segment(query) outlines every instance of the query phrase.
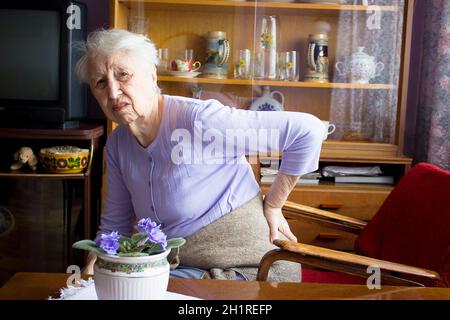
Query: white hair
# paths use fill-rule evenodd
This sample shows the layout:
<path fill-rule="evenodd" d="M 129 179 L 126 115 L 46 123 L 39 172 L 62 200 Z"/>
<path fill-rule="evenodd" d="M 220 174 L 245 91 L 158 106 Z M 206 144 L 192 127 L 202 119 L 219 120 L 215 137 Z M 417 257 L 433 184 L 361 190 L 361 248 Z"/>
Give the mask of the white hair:
<path fill-rule="evenodd" d="M 118 53 L 127 53 L 147 64 L 151 66 L 156 66 L 159 62 L 155 46 L 146 36 L 119 29 L 103 29 L 93 32 L 88 35 L 86 42 L 79 43 L 79 48 L 83 53 L 75 68 L 75 73 L 78 79 L 85 83 L 89 83 L 88 66 L 88 59 L 100 55 L 106 56 Z"/>

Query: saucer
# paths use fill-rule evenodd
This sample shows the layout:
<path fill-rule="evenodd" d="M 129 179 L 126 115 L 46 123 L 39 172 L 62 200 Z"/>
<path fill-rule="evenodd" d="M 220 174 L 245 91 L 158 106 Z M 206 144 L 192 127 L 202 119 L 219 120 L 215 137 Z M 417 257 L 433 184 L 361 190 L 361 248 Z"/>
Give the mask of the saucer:
<path fill-rule="evenodd" d="M 201 72 L 187 71 L 188 72 L 178 71 L 169 71 L 168 74 L 172 76 L 187 78 L 192 78 L 196 77 L 201 74 Z"/>

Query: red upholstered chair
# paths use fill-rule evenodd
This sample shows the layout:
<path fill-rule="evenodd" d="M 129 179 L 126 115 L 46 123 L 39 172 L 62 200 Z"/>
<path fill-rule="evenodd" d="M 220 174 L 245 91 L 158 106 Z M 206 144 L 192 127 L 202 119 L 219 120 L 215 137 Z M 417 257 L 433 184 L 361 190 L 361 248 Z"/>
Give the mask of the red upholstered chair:
<path fill-rule="evenodd" d="M 366 269 L 370 266 L 378 266 L 381 271 L 381 284 L 437 286 L 449 287 L 450 283 L 450 173 L 430 164 L 420 163 L 415 166 L 402 178 L 389 195 L 377 213 L 369 223 L 321 210 L 288 202 L 283 210 L 290 218 L 297 217 L 301 219 L 310 218 L 343 230 L 359 233 L 355 243 L 355 254 L 337 251 L 304 244 L 280 240 L 276 240 L 276 245 L 280 247 L 267 253 L 261 261 L 258 276 L 258 280 L 266 280 L 270 265 L 277 260 L 288 260 L 315 267 L 333 271 L 329 272 L 303 269 L 301 282 L 343 283 L 366 283 L 366 279 L 373 274 Z"/>

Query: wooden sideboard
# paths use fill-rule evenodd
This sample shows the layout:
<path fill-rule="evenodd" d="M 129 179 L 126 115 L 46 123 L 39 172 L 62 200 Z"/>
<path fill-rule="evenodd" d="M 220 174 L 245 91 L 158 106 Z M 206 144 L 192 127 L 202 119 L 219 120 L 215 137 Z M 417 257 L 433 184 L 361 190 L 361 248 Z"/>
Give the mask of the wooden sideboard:
<path fill-rule="evenodd" d="M 2 148 L 2 153 L 0 157 L 0 178 L 2 182 L 2 189 L 12 186 L 17 182 L 36 186 L 36 190 L 16 190 L 11 196 L 14 201 L 3 194 L 0 204 L 8 209 L 11 213 L 14 223 L 11 229 L 0 237 L 0 282 L 6 277 L 18 271 L 64 271 L 74 260 L 72 249 L 73 236 L 76 232 L 79 237 L 90 238 L 94 235 L 97 228 L 100 212 L 101 180 L 102 169 L 101 164 L 100 139 L 104 134 L 103 125 L 96 123 L 85 123 L 76 128 L 61 129 L 0 128 L 0 144 Z M 9 168 L 13 161 L 13 153 L 23 146 L 30 146 L 37 156 L 40 149 L 61 145 L 71 145 L 90 150 L 87 167 L 81 173 L 52 173 L 45 171 L 38 163 L 38 169 L 34 172 L 25 167 L 14 171 Z M 43 186 L 49 184 L 53 187 L 47 191 Z M 52 196 L 52 191 L 57 190 L 56 194 Z M 57 235 L 62 235 L 60 239 Z"/>

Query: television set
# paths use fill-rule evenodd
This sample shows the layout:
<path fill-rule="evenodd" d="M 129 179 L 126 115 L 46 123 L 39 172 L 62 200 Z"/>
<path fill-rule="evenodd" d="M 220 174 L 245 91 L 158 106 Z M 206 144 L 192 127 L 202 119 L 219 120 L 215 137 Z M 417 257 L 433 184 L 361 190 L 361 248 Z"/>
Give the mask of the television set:
<path fill-rule="evenodd" d="M 86 39 L 87 14 L 85 5 L 76 1 L 60 0 L 19 0 L 0 3 L 0 39 L 2 43 L 0 51 L 0 127 L 65 128 L 70 128 L 78 126 L 80 121 L 86 117 L 86 98 L 87 90 L 86 86 L 77 80 L 74 73 L 75 65 L 82 54 L 77 43 Z"/>

